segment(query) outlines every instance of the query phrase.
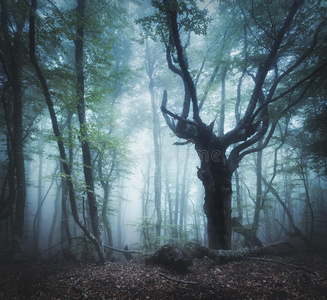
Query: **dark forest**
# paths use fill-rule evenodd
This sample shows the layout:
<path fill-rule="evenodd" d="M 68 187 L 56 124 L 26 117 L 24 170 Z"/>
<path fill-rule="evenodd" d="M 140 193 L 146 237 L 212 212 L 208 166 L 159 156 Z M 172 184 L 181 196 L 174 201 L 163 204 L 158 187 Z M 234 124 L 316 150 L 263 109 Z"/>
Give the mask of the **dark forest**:
<path fill-rule="evenodd" d="M 123 1 L 95 0 L 0 0 L 0 299 L 326 299 L 327 285 L 327 1 L 281 0 L 139 0 Z"/>

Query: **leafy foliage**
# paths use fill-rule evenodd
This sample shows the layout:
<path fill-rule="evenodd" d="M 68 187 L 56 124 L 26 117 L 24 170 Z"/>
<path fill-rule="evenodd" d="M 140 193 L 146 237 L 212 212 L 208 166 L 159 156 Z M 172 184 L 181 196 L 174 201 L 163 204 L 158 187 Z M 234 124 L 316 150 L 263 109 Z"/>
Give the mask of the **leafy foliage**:
<path fill-rule="evenodd" d="M 326 177 L 327 175 L 327 106 L 325 101 L 317 105 L 312 107 L 308 107 L 306 111 L 306 118 L 304 122 L 304 130 L 307 134 L 307 144 L 304 145 L 306 154 L 312 158 L 315 167 L 318 173 L 320 173 Z"/>
<path fill-rule="evenodd" d="M 208 15 L 208 10 L 206 9 L 201 10 L 198 6 L 196 0 L 153 0 L 152 5 L 155 9 L 154 15 L 141 18 L 136 20 L 136 24 L 141 24 L 145 32 L 145 36 L 150 36 L 153 40 L 157 40 L 158 36 L 164 43 L 168 44 L 170 28 L 170 21 L 168 17 L 168 11 L 173 11 L 177 13 L 179 18 L 179 30 L 186 32 L 193 32 L 198 35 L 202 35 L 206 34 L 209 23 L 211 19 Z"/>

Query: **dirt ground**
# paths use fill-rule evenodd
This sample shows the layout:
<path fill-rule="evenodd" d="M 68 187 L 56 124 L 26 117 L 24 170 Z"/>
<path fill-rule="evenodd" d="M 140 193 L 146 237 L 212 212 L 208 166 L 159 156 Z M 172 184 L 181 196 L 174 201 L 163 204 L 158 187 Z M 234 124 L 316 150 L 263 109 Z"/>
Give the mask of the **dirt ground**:
<path fill-rule="evenodd" d="M 0 299 L 122 299 L 280 299 L 327 299 L 327 252 L 310 252 L 288 256 L 262 256 L 259 260 L 243 259 L 218 265 L 209 259 L 195 259 L 188 272 L 181 274 L 174 273 L 160 266 L 146 265 L 141 261 L 134 261 L 123 263 L 108 263 L 104 266 L 100 266 L 93 263 L 71 263 L 54 261 L 13 263 L 0 262 Z"/>

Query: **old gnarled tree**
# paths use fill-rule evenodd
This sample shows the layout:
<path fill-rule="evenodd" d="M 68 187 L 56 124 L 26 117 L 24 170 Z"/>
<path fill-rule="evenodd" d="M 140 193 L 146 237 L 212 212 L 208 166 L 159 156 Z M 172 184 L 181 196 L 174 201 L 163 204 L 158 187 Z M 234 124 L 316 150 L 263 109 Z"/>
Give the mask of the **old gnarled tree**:
<path fill-rule="evenodd" d="M 161 110 L 168 126 L 178 137 L 193 142 L 200 159 L 200 166 L 198 170 L 198 177 L 202 182 L 205 190 L 204 209 L 207 219 L 209 247 L 216 249 L 231 249 L 231 218 L 232 176 L 242 159 L 248 154 L 262 150 L 268 145 L 278 122 L 295 108 L 302 100 L 309 99 L 311 91 L 316 88 L 326 69 L 326 55 L 322 52 L 324 42 L 322 38 L 326 26 L 326 20 L 318 13 L 319 7 L 296 0 L 292 1 L 288 7 L 284 7 L 283 11 L 273 10 L 270 2 L 265 3 L 265 10 L 258 4 L 233 2 L 219 4 L 226 8 L 223 12 L 232 14 L 238 12 L 238 23 L 243 24 L 240 28 L 244 33 L 242 50 L 243 60 L 239 67 L 239 85 L 235 87 L 237 98 L 235 105 L 235 127 L 225 133 L 223 121 L 216 130 L 214 121 L 206 124 L 201 117 L 201 113 L 205 98 L 199 99 L 196 89 L 196 79 L 190 71 L 186 48 L 189 46 L 189 39 L 183 44 L 182 37 L 191 33 L 200 34 L 205 33 L 209 21 L 206 15 L 208 11 L 199 9 L 194 1 L 163 0 L 153 2 L 156 11 L 152 16 L 137 20 L 150 35 L 154 32 L 160 36 L 166 47 L 166 57 L 169 68 L 182 79 L 185 95 L 180 115 L 168 109 L 168 92 L 164 92 Z M 253 81 L 253 88 L 249 95 L 242 99 L 240 89 L 246 77 Z M 300 24 L 314 13 L 316 21 L 305 28 Z M 208 84 L 212 86 L 220 67 L 217 63 Z M 260 9 L 261 16 L 266 18 L 266 23 L 260 22 L 256 15 Z M 220 121 L 224 119 L 224 112 L 222 108 Z M 226 79 L 226 73 L 221 70 L 222 78 Z M 306 39 L 298 38 L 302 32 Z M 261 34 L 255 37 L 254 29 Z M 260 60 L 255 56 L 261 53 Z M 148 28 L 155 28 L 151 33 Z M 226 25 L 226 33 L 230 29 Z M 225 34 L 220 42 L 224 42 Z M 243 109 L 240 106 L 241 100 Z"/>

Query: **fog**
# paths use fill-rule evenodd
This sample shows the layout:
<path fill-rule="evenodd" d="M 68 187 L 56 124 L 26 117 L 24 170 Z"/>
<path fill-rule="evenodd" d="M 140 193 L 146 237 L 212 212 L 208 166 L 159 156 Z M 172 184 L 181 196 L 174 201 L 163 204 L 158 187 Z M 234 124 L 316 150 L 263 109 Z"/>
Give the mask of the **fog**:
<path fill-rule="evenodd" d="M 85 7 L 78 1 L 40 1 L 30 17 L 19 1 L 11 6 L 1 4 L 3 34 L 1 50 L 0 83 L 1 92 L 0 171 L 0 255 L 4 257 L 62 258 L 84 260 L 125 259 L 111 249 L 131 249 L 150 252 L 167 243 L 185 245 L 191 242 L 217 249 L 235 249 L 286 241 L 300 249 L 327 246 L 326 141 L 326 38 L 325 13 L 319 13 L 319 4 L 306 4 L 283 29 L 286 12 L 276 10 L 270 2 L 266 10 L 259 2 L 251 9 L 245 4 L 220 1 L 186 1 L 176 20 L 175 29 L 171 10 L 161 11 L 162 7 L 148 1 L 86 1 Z M 310 16 L 307 26 L 301 25 Z"/>

